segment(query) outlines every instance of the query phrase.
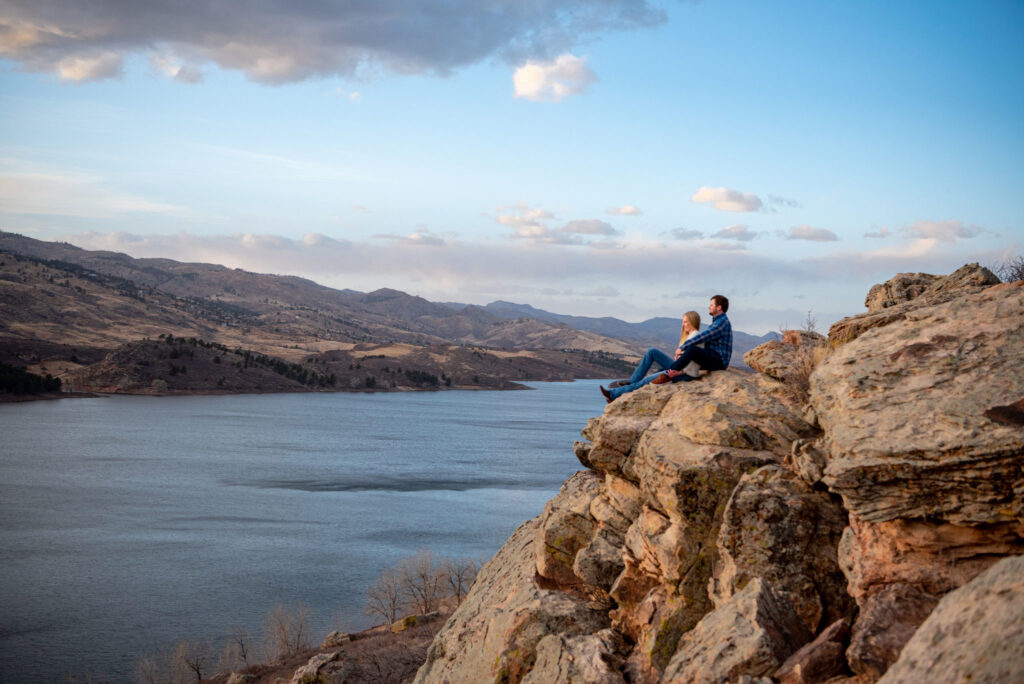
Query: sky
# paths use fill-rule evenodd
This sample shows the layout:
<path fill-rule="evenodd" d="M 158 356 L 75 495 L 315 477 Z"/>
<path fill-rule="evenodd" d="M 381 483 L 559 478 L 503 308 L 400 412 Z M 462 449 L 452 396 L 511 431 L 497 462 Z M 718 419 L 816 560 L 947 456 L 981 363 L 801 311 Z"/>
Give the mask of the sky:
<path fill-rule="evenodd" d="M 968 262 L 992 266 L 1024 251 L 1024 1 L 799 2 L 791 1 L 517 0 L 269 0 L 228 3 L 217 0 L 0 0 L 0 229 L 83 247 L 307 277 L 330 287 L 370 291 L 387 286 L 436 301 L 525 303 L 557 313 L 639 320 L 705 310 L 710 294 L 727 294 L 734 328 L 757 334 L 803 325 L 810 314 L 820 331 L 841 317 L 862 312 L 868 288 L 901 272 L 949 273 Z"/>

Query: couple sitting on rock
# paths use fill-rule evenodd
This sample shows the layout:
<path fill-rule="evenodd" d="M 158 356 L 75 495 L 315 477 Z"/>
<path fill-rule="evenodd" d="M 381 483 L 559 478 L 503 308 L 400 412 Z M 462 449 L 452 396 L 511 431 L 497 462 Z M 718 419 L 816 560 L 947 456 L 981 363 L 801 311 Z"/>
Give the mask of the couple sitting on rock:
<path fill-rule="evenodd" d="M 649 383 L 658 384 L 677 381 L 691 381 L 698 378 L 701 370 L 710 371 L 727 369 L 731 356 L 733 336 L 730 323 L 726 315 L 729 305 L 728 299 L 721 295 L 715 295 L 711 298 L 708 311 L 712 318 L 711 326 L 700 332 L 700 317 L 695 311 L 684 313 L 680 345 L 676 351 L 674 360 L 656 348 L 649 348 L 627 383 L 600 389 L 608 402 Z M 663 372 L 647 376 L 648 372 L 656 362 Z"/>

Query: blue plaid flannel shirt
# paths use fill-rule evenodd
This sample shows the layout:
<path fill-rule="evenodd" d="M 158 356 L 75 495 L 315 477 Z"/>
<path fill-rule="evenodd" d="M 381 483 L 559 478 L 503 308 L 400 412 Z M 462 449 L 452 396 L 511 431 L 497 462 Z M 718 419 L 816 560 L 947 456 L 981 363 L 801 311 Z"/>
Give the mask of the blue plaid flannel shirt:
<path fill-rule="evenodd" d="M 728 367 L 731 358 L 733 337 L 730 322 L 724 312 L 713 318 L 709 327 L 685 341 L 681 348 L 685 349 L 691 346 L 703 343 L 706 349 L 720 357 L 724 367 Z"/>

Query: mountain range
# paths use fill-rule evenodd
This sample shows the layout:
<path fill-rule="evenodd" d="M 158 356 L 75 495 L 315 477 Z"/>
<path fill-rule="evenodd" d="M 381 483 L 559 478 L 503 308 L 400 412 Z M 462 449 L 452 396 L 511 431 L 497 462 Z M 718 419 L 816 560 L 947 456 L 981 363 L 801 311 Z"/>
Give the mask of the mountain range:
<path fill-rule="evenodd" d="M 403 362 L 402 370 L 438 378 L 438 386 L 503 386 L 514 380 L 567 380 L 576 377 L 606 377 L 627 374 L 631 363 L 648 345 L 671 349 L 678 337 L 677 319 L 657 318 L 634 324 L 612 318 L 562 316 L 526 305 L 499 301 L 483 306 L 434 302 L 390 288 L 368 292 L 332 289 L 300 277 L 251 273 L 218 265 L 153 258 L 137 259 L 121 253 L 84 250 L 66 243 L 48 242 L 0 231 L 0 361 L 50 373 L 81 384 L 84 369 L 128 344 L 161 338 L 188 339 L 309 367 L 322 376 L 332 371 L 341 388 L 381 389 L 402 388 L 404 380 L 377 383 L 385 378 L 363 374 L 362 361 L 369 358 Z M 740 362 L 745 351 L 771 338 L 735 333 L 734 363 Z M 124 375 L 108 361 L 109 382 L 99 382 L 93 369 L 91 387 L 125 386 Z M 192 376 L 182 389 L 212 390 L 213 377 Z M 252 390 L 251 381 L 235 387 L 228 378 L 217 378 L 222 391 Z M 290 389 L 272 384 L 259 387 L 265 392 Z M 147 361 L 154 368 L 166 369 L 156 357 Z M 146 376 L 134 384 L 157 380 Z M 138 348 L 130 356 L 138 361 Z"/>

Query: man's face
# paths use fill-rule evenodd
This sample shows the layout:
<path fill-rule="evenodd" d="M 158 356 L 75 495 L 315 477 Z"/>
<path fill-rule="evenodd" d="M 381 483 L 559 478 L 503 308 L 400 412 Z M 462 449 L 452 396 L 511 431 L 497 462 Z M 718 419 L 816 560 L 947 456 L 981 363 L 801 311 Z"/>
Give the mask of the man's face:
<path fill-rule="evenodd" d="M 709 314 L 713 317 L 721 313 L 722 310 L 720 305 L 718 305 L 714 299 L 711 299 L 709 305 Z"/>

